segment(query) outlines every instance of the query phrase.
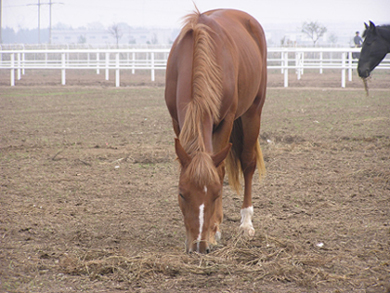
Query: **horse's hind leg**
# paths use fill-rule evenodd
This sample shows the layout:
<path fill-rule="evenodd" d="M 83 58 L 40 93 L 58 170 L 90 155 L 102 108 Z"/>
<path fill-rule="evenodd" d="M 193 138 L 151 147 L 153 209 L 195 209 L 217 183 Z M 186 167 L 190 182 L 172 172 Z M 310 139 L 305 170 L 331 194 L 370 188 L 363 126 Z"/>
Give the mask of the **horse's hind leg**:
<path fill-rule="evenodd" d="M 260 115 L 255 107 L 253 107 L 248 112 L 241 117 L 242 121 L 243 141 L 242 140 L 243 146 L 240 158 L 242 170 L 244 177 L 244 181 L 245 185 L 244 190 L 244 198 L 241 210 L 241 223 L 240 228 L 245 235 L 253 237 L 255 233 L 252 222 L 253 209 L 252 200 L 252 181 L 254 172 L 255 172 L 258 153 L 258 138 L 260 127 Z"/>

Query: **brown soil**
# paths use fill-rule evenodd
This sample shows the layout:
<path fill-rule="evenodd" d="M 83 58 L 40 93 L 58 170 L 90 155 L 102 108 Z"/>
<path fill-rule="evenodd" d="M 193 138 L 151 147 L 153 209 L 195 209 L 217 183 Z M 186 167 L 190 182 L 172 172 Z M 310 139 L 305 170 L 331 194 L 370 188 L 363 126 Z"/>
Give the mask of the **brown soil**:
<path fill-rule="evenodd" d="M 106 82 L 103 75 L 72 72 L 67 73 L 67 86 L 60 86 L 60 74 L 54 71 L 50 75 L 40 72 L 28 73 L 12 88 L 8 86 L 8 73 L 0 72 L 0 292 L 149 292 L 390 292 L 390 81 L 388 72 L 377 72 L 370 84 L 370 97 L 366 97 L 361 81 L 355 76 L 345 89 L 340 88 L 341 73 L 305 73 L 300 82 L 290 73 L 290 88 L 283 90 L 283 75 L 270 73 L 268 93 L 262 119 L 261 141 L 268 174 L 261 183 L 255 182 L 253 188 L 255 238 L 243 240 L 238 233 L 242 197 L 236 194 L 226 185 L 224 191 L 224 218 L 221 243 L 208 255 L 184 254 L 184 228 L 177 200 L 178 167 L 175 158 L 171 123 L 163 98 L 164 75 L 160 72 L 155 83 L 149 83 L 149 75 L 122 74 L 122 88 L 113 88 L 113 81 Z"/>

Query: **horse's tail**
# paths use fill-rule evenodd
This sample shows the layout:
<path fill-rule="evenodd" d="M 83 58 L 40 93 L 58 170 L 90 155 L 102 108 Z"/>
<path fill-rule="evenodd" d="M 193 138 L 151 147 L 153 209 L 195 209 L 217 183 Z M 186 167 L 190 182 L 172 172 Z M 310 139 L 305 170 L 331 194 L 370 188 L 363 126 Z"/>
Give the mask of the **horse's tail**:
<path fill-rule="evenodd" d="M 231 150 L 226 160 L 226 171 L 228 175 L 229 185 L 238 193 L 240 193 L 241 187 L 240 180 L 240 176 L 243 172 L 242 171 L 240 159 L 240 155 L 242 152 L 242 132 L 243 134 L 241 118 L 238 118 L 234 123 L 233 128 L 230 139 L 232 146 Z M 259 174 L 259 178 L 261 181 L 262 176 L 265 175 L 266 171 L 260 144 L 258 139 L 255 145 L 256 164 Z"/>

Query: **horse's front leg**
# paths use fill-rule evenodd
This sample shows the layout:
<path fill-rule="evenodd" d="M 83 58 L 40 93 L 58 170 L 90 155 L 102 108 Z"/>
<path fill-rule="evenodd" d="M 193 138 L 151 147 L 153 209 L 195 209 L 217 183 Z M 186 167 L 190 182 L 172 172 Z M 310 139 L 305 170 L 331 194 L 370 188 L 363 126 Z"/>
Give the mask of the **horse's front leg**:
<path fill-rule="evenodd" d="M 229 143 L 229 139 L 234 119 L 234 113 L 227 115 L 223 121 L 219 126 L 213 133 L 213 145 L 214 153 L 218 152 L 225 147 Z M 215 213 L 213 219 L 214 226 L 213 229 L 214 232 L 211 238 L 211 243 L 216 244 L 221 238 L 221 233 L 219 227 L 223 220 L 223 214 L 222 193 L 221 189 L 221 193 L 215 203 Z M 218 171 L 220 175 L 221 184 L 223 188 L 223 183 L 225 176 L 225 163 L 223 162 L 219 167 Z"/>

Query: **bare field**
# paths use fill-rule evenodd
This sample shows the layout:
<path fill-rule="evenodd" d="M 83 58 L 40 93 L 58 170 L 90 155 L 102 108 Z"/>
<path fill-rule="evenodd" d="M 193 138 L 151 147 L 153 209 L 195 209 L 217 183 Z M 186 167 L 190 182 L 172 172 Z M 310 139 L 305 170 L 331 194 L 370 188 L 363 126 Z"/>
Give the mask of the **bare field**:
<path fill-rule="evenodd" d="M 255 238 L 248 240 L 238 236 L 242 198 L 225 185 L 223 198 L 224 218 L 221 243 L 208 255 L 184 254 L 184 228 L 177 199 L 178 168 L 173 147 L 174 135 L 163 97 L 163 76 L 159 75 L 155 85 L 139 79 L 125 88 L 113 88 L 111 84 L 84 83 L 84 77 L 69 76 L 70 87 L 57 84 L 43 85 L 39 78 L 26 75 L 14 89 L 6 85 L 3 73 L 0 82 L 0 292 L 13 292 L 189 292 L 390 292 L 390 94 L 388 77 L 378 74 L 371 84 L 371 97 L 366 97 L 361 82 L 355 77 L 356 86 L 346 85 L 352 89 L 339 89 L 339 74 L 322 77 L 323 87 L 304 89 L 298 87 L 318 85 L 310 74 L 289 89 L 269 88 L 262 119 L 261 141 L 268 174 L 262 182 L 255 181 L 253 191 Z M 283 77 L 270 74 L 269 86 L 278 86 Z M 79 85 L 71 80 L 81 80 Z"/>

